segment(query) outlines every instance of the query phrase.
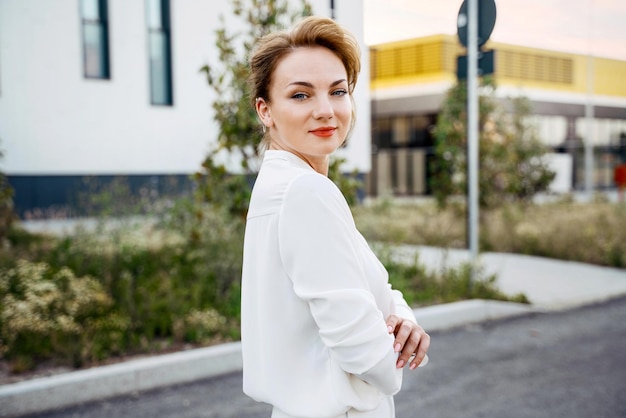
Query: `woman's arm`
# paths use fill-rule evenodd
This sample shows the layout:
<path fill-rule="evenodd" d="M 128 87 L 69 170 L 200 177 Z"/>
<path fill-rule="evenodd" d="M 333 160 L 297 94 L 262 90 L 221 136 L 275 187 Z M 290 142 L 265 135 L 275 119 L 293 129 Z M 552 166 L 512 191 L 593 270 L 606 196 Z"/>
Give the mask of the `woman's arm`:
<path fill-rule="evenodd" d="M 398 356 L 393 350 L 394 336 L 388 333 L 386 321 L 370 290 L 356 247 L 354 222 L 344 198 L 335 186 L 325 177 L 311 174 L 299 177 L 290 185 L 280 214 L 279 227 L 279 251 L 286 271 L 292 281 L 295 294 L 308 304 L 312 316 L 319 329 L 319 335 L 330 351 L 332 359 L 346 372 L 350 373 L 375 386 L 384 394 L 393 394 L 400 389 L 402 375 L 396 367 Z"/>

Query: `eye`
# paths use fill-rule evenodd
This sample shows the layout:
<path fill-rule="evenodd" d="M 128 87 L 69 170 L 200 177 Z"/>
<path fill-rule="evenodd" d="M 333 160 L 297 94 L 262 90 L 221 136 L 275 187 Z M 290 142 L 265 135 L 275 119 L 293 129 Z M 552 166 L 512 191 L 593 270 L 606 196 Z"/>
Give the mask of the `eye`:
<path fill-rule="evenodd" d="M 331 95 L 336 96 L 340 96 L 338 97 L 344 96 L 348 93 L 346 89 L 337 89 L 332 92 Z"/>
<path fill-rule="evenodd" d="M 305 93 L 296 93 L 292 95 L 291 98 L 300 101 L 305 100 L 309 96 Z"/>

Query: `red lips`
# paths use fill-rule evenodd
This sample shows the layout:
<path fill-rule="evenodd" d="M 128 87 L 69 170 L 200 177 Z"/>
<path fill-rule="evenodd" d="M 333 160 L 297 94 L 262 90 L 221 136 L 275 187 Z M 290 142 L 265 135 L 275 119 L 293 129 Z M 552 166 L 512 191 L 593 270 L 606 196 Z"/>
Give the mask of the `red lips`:
<path fill-rule="evenodd" d="M 310 131 L 308 131 L 314 135 L 321 137 L 329 137 L 333 135 L 336 131 L 338 129 L 335 127 L 321 127 Z"/>

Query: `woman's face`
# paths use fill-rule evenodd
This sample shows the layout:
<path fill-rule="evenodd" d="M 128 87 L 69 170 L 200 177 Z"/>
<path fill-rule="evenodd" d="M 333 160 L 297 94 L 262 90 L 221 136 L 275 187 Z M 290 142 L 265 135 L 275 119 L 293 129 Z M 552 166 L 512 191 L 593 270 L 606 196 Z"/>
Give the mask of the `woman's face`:
<path fill-rule="evenodd" d="M 347 73 L 341 60 L 327 48 L 319 47 L 302 47 L 294 50 L 279 61 L 272 75 L 269 93 L 269 102 L 259 99 L 256 105 L 257 112 L 265 126 L 269 128 L 270 140 L 270 149 L 280 149 L 292 152 L 309 162 L 316 170 L 319 164 L 328 164 L 328 158 L 344 141 L 350 127 L 352 112 L 352 103 L 348 90 Z"/>

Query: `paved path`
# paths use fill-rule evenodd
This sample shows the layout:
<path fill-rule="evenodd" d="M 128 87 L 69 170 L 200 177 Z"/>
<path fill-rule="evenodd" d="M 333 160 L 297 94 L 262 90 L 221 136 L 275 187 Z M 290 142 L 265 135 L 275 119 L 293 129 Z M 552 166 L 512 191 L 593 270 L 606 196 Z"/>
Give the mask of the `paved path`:
<path fill-rule="evenodd" d="M 626 372 L 624 354 L 626 350 L 626 296 L 605 303 L 572 310 L 548 313 L 532 313 L 519 317 L 433 333 L 429 365 L 415 372 L 406 373 L 403 389 L 396 397 L 397 418 L 443 417 L 486 418 L 494 417 L 537 418 L 579 417 L 614 418 L 626 417 Z M 225 376 L 144 393 L 140 393 L 65 409 L 61 411 L 29 416 L 54 418 L 69 417 L 84 418 L 125 417 L 185 417 L 244 418 L 269 417 L 269 406 L 254 403 L 241 392 L 241 373 L 234 373 Z"/>
<path fill-rule="evenodd" d="M 626 269 L 620 269 L 525 255 L 505 253 L 482 253 L 477 261 L 484 269 L 485 274 L 495 274 L 497 278 L 497 286 L 504 293 L 511 296 L 521 293 L 526 295 L 535 309 L 556 310 L 572 308 L 604 300 L 608 297 L 626 295 Z M 418 257 L 420 264 L 432 270 L 457 266 L 470 260 L 469 251 L 457 249 L 443 249 L 431 247 L 402 245 L 393 249 L 397 261 L 412 263 Z"/>

